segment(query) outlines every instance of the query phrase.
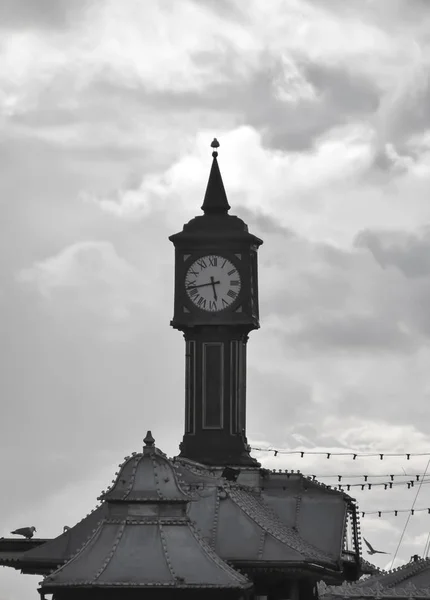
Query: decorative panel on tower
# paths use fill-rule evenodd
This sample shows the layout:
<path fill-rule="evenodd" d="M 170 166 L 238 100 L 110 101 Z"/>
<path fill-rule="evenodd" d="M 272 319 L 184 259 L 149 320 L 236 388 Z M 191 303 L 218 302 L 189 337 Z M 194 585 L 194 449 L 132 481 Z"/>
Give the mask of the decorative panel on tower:
<path fill-rule="evenodd" d="M 232 340 L 230 343 L 230 362 L 231 360 L 230 370 L 232 374 L 230 396 L 231 426 L 231 434 L 237 434 L 241 432 L 245 429 L 245 399 L 246 391 L 245 387 L 246 379 L 246 343 L 240 340 Z"/>
<path fill-rule="evenodd" d="M 196 365 L 196 360 L 195 341 L 186 341 L 186 363 L 185 386 L 186 395 L 185 416 L 185 433 L 190 434 L 195 434 L 195 395 L 196 387 L 195 383 Z"/>
<path fill-rule="evenodd" d="M 224 374 L 224 342 L 203 342 L 202 346 L 203 352 L 202 356 L 203 364 L 202 390 L 203 410 L 203 429 L 221 429 L 223 425 Z"/>

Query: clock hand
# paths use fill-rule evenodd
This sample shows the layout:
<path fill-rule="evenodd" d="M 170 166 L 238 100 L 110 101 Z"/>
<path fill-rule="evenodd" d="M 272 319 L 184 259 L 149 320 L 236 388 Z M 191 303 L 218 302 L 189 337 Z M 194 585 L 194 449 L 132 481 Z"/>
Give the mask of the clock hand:
<path fill-rule="evenodd" d="M 215 277 L 211 276 L 211 284 L 213 289 L 214 299 L 216 302 L 217 300 L 217 296 L 215 288 L 215 283 L 214 278 Z"/>
<path fill-rule="evenodd" d="M 189 290 L 196 288 L 204 287 L 207 286 L 211 285 L 213 286 L 217 284 L 220 284 L 220 281 L 212 282 L 211 280 L 211 282 L 204 284 L 188 286 L 186 289 Z"/>

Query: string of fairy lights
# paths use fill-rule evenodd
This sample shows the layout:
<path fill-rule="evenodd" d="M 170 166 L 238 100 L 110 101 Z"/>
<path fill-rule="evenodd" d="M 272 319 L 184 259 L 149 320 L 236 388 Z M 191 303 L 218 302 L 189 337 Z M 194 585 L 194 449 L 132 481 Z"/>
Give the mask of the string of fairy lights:
<path fill-rule="evenodd" d="M 332 489 L 337 489 L 341 491 L 350 491 L 351 488 L 355 487 L 359 487 L 362 491 L 366 490 L 370 490 L 375 487 L 382 487 L 386 490 L 388 489 L 392 489 L 397 486 L 403 486 L 410 490 L 413 487 L 417 481 L 423 484 L 430 483 L 430 478 L 428 479 L 422 479 L 402 481 L 392 482 L 394 481 L 382 482 L 353 483 L 348 483 L 340 484 L 332 486 L 326 486 Z M 316 477 L 312 475 L 311 479 L 316 479 Z"/>
<path fill-rule="evenodd" d="M 337 479 L 333 484 L 325 484 L 327 488 L 346 492 L 352 490 L 369 491 L 375 489 L 391 490 L 400 488 L 410 490 L 414 488 L 417 494 L 423 485 L 430 483 L 430 478 L 426 472 L 412 472 L 376 474 L 368 473 L 322 473 L 316 474 L 297 471 L 310 480 L 325 479 Z M 430 457 L 430 452 L 371 452 L 347 451 L 332 451 L 296 450 L 278 449 L 270 447 L 251 447 L 251 451 L 271 453 L 276 457 L 280 455 L 296 455 L 303 459 L 308 455 L 323 456 L 327 459 L 338 457 L 350 457 L 355 461 L 361 458 L 375 458 L 379 461 L 390 458 L 402 458 L 408 460 L 419 457 Z M 415 508 L 415 500 L 411 508 L 399 508 L 363 511 L 359 511 L 361 517 L 390 515 L 395 517 L 405 513 L 410 519 L 416 513 L 426 513 L 430 515 L 430 507 Z M 284 471 L 287 477 L 294 475 L 294 471 Z M 362 480 L 358 482 L 349 481 L 358 479 Z"/>
<path fill-rule="evenodd" d="M 353 460 L 360 458 L 378 457 L 382 460 L 388 457 L 403 457 L 409 460 L 413 457 L 417 457 L 430 456 L 430 452 L 424 453 L 420 453 L 404 452 L 400 453 L 380 452 L 364 452 L 346 451 L 340 452 L 336 451 L 334 452 L 320 451 L 286 450 L 270 448 L 251 447 L 251 450 L 263 452 L 273 453 L 275 457 L 279 455 L 300 455 L 301 459 L 306 455 L 317 455 L 326 456 L 327 460 L 332 457 L 347 456 L 351 456 Z"/>

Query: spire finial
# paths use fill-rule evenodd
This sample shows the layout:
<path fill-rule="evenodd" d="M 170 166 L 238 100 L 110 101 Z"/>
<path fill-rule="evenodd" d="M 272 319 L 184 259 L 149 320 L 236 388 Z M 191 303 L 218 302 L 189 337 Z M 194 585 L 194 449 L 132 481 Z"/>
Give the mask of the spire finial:
<path fill-rule="evenodd" d="M 221 145 L 219 143 L 217 139 L 218 138 L 214 138 L 211 144 L 211 147 L 216 149 L 217 148 Z M 212 157 L 217 159 L 218 153 L 215 149 L 212 153 Z"/>
<path fill-rule="evenodd" d="M 154 439 L 150 430 L 149 429 L 146 435 L 146 436 L 143 441 L 144 441 L 146 447 L 153 447 L 155 443 L 155 439 Z"/>
<path fill-rule="evenodd" d="M 226 195 L 222 179 L 217 160 L 218 153 L 216 150 L 220 145 L 217 139 L 215 137 L 210 146 L 215 149 L 212 153 L 213 161 L 206 191 L 202 209 L 206 215 L 216 215 L 227 214 L 230 208 Z"/>

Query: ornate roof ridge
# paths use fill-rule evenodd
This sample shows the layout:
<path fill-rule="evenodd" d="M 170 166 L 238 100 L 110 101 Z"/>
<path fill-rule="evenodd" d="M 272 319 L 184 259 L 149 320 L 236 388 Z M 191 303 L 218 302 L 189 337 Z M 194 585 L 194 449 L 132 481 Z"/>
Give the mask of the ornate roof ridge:
<path fill-rule="evenodd" d="M 302 482 L 302 484 L 309 483 L 317 488 L 323 489 L 330 493 L 340 495 L 349 500 L 356 500 L 343 490 L 336 489 L 330 485 L 322 482 L 315 478 L 311 475 L 307 475 L 303 474 L 300 470 L 276 469 L 263 469 L 270 474 L 281 476 L 281 475 L 285 475 L 289 480 L 293 476 Z"/>
<path fill-rule="evenodd" d="M 218 479 L 219 477 L 213 468 L 207 467 L 207 466 L 187 458 L 179 457 L 175 457 L 172 459 L 172 463 L 177 469 L 178 465 L 182 465 L 195 474 L 203 474 L 214 477 L 214 479 Z"/>
<path fill-rule="evenodd" d="M 387 572 L 362 557 L 360 557 L 360 561 L 361 565 L 373 570 L 372 576 L 383 573 Z"/>
<path fill-rule="evenodd" d="M 145 439 L 146 447 L 144 447 L 143 452 L 134 452 L 129 456 L 124 457 L 124 462 L 119 464 L 119 469 L 107 490 L 103 490 L 97 500 L 117 500 L 140 502 L 159 500 L 171 502 L 183 502 L 189 500 L 188 496 L 182 486 L 185 483 L 180 479 L 179 475 L 174 467 L 174 462 L 164 453 L 154 446 L 154 441 L 149 431 Z M 151 460 L 154 477 L 152 484 L 147 490 L 135 490 L 136 478 L 137 472 L 141 462 L 149 458 Z M 160 460 L 168 465 L 175 482 L 173 495 L 168 495 L 161 493 L 157 462 Z M 121 488 L 120 482 L 123 481 L 124 473 L 129 463 L 132 463 L 131 471 L 128 475 L 128 483 L 127 488 Z M 167 489 L 165 485 L 163 487 Z"/>
<path fill-rule="evenodd" d="M 161 583 L 157 582 L 145 583 L 133 582 L 133 588 L 147 588 L 152 587 L 156 588 L 179 589 L 225 589 L 229 586 L 218 584 L 201 584 L 174 582 L 167 582 Z M 126 588 L 130 587 L 130 582 L 117 582 L 113 583 L 105 582 L 97 582 L 97 584 L 93 584 L 90 580 L 86 581 L 80 582 L 79 587 L 81 589 L 86 587 L 97 588 L 118 588 L 122 587 Z M 56 588 L 76 587 L 76 584 L 72 582 L 59 582 L 55 584 Z M 248 587 L 251 587 L 251 582 Z"/>
<path fill-rule="evenodd" d="M 409 577 L 418 573 L 430 566 L 430 559 L 426 558 L 421 558 L 423 559 L 412 560 L 405 564 L 397 568 L 396 572 L 400 575 L 392 582 L 388 583 L 387 587 L 392 587 L 405 580 Z M 387 571 L 387 575 L 389 575 L 391 571 Z"/>
<path fill-rule="evenodd" d="M 242 490 L 235 486 L 225 489 L 234 502 L 253 520 L 265 531 L 281 542 L 308 558 L 326 563 L 332 563 L 335 559 L 304 540 L 294 528 L 288 526 L 279 518 L 274 510 L 264 502 L 260 494 L 256 494 L 250 490 Z M 246 493 L 246 500 L 242 497 Z"/>
<path fill-rule="evenodd" d="M 194 494 L 199 490 L 195 488 L 203 489 L 207 486 L 213 484 L 214 487 L 220 487 L 240 489 L 246 492 L 251 492 L 261 494 L 261 486 L 254 486 L 247 483 L 242 483 L 235 481 L 231 481 L 216 472 L 209 470 L 204 467 L 201 469 L 198 468 L 198 463 L 181 458 L 173 463 L 176 472 L 180 475 L 178 467 L 182 465 L 185 468 L 190 472 L 196 475 L 203 475 L 209 477 L 213 481 L 195 483 L 183 482 L 187 489 L 188 493 Z M 261 470 L 254 467 L 252 467 L 253 470 Z M 192 462 L 194 464 L 188 464 Z"/>
<path fill-rule="evenodd" d="M 236 577 L 239 582 L 242 576 L 248 577 L 239 570 L 241 569 L 235 569 L 229 565 L 227 561 L 225 561 L 213 550 L 208 542 L 206 542 L 203 536 L 195 524 L 189 519 L 189 526 L 192 533 L 198 542 L 202 547 L 206 555 L 217 563 L 218 566 L 226 572 Z"/>
<path fill-rule="evenodd" d="M 118 587 L 122 586 L 129 587 L 131 582 L 105 582 L 98 580 L 115 556 L 116 550 L 124 533 L 126 526 L 133 525 L 157 525 L 161 534 L 163 552 L 173 581 L 167 582 L 132 582 L 133 587 L 162 587 L 226 589 L 250 588 L 252 584 L 246 575 L 231 566 L 212 550 L 193 522 L 187 517 L 180 519 L 169 519 L 161 517 L 150 520 L 125 517 L 120 519 L 104 517 L 92 531 L 87 540 L 82 544 L 65 564 L 59 565 L 44 579 L 43 584 L 47 584 L 47 593 L 50 587 L 72 587 L 77 585 L 81 587 Z M 222 584 L 185 582 L 185 579 L 176 573 L 172 565 L 163 529 L 163 521 L 168 521 L 165 525 L 172 525 L 187 526 L 203 553 L 220 569 L 230 578 Z M 68 569 L 71 563 L 79 559 L 84 551 L 99 534 L 104 524 L 111 524 L 119 526 L 112 546 L 105 558 L 101 567 L 87 580 L 78 582 L 70 581 L 55 581 L 54 577 L 63 571 Z"/>
<path fill-rule="evenodd" d="M 332 596 L 345 598 L 352 597 L 360 598 L 365 597 L 374 598 L 389 597 L 417 598 L 421 597 L 426 598 L 430 598 L 430 587 L 424 588 L 418 588 L 415 584 L 408 582 L 404 587 L 398 588 L 385 587 L 379 582 L 375 582 L 374 586 L 364 587 L 359 587 L 350 582 L 344 582 L 340 585 L 328 586 L 322 581 L 318 583 L 318 591 L 321 596 Z"/>
<path fill-rule="evenodd" d="M 52 573 L 62 571 L 66 566 L 78 558 L 79 554 L 88 546 L 94 537 L 98 534 L 105 519 L 103 517 L 96 525 L 92 530 L 85 540 L 81 544 L 70 556 L 65 563 L 57 565 L 55 568 L 50 571 L 50 575 L 48 575 L 45 579 L 49 578 Z"/>
<path fill-rule="evenodd" d="M 126 523 L 122 523 L 118 531 L 114 542 L 110 551 L 106 557 L 100 569 L 94 573 L 94 579 L 94 584 L 106 569 L 113 558 L 118 545 L 123 535 L 125 529 Z M 99 526 L 102 527 L 103 523 Z"/>
<path fill-rule="evenodd" d="M 46 548 L 52 545 L 55 547 L 61 538 L 65 539 L 69 538 L 69 541 L 65 542 L 68 548 L 70 543 L 70 537 L 73 531 L 87 520 L 92 515 L 98 511 L 100 511 L 99 519 L 92 527 L 91 533 L 84 536 L 78 547 L 79 548 L 85 543 L 99 523 L 103 520 L 103 510 L 105 510 L 105 503 L 99 503 L 72 527 L 64 531 L 56 537 L 49 539 L 45 543 L 26 551 L 21 557 L 22 562 L 30 561 L 47 560 L 46 555 Z M 73 553 L 64 558 L 67 560 L 77 552 L 76 548 Z M 48 555 L 48 562 L 53 562 L 53 556 Z M 38 556 L 42 552 L 42 557 Z"/>
<path fill-rule="evenodd" d="M 106 517 L 103 519 L 103 523 L 110 524 L 142 525 L 147 525 L 149 524 L 156 525 L 160 523 L 167 524 L 178 525 L 182 525 L 185 521 L 189 522 L 190 520 L 187 516 L 181 517 L 174 517 L 162 515 L 155 516 L 153 515 L 149 517 L 135 516 L 128 516 L 120 518 L 110 517 Z"/>
<path fill-rule="evenodd" d="M 381 583 L 383 586 L 384 579 L 391 577 L 393 579 L 388 580 L 384 587 L 389 588 L 393 586 L 397 586 L 400 582 L 404 581 L 409 577 L 418 573 L 425 569 L 426 567 L 430 567 L 430 558 L 418 558 L 420 559 L 410 561 L 393 569 L 386 571 L 382 570 L 381 572 L 371 576 L 363 581 L 356 582 L 355 585 L 361 589 L 368 587 L 375 583 Z"/>

